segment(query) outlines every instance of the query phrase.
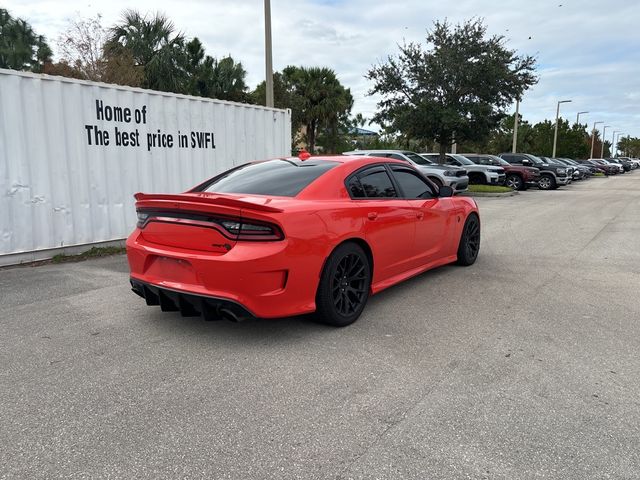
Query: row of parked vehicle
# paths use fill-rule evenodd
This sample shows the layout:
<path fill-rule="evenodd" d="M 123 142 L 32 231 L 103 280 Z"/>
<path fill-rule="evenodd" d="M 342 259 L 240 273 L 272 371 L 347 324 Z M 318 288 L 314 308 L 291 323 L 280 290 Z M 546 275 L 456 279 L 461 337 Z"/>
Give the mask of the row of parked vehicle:
<path fill-rule="evenodd" d="M 525 190 L 532 186 L 545 190 L 551 190 L 578 180 L 588 179 L 595 174 L 614 175 L 624 173 L 640 167 L 640 160 L 626 157 L 600 159 L 578 160 L 566 158 L 555 158 L 541 157 L 524 153 L 505 153 L 498 155 L 472 153 L 456 154 L 447 153 L 444 165 L 438 163 L 439 153 L 418 153 L 402 150 L 357 150 L 343 153 L 346 155 L 359 155 L 398 159 L 406 161 L 414 166 L 438 186 L 448 185 L 457 193 L 465 192 L 470 184 L 504 185 L 517 190 Z"/>

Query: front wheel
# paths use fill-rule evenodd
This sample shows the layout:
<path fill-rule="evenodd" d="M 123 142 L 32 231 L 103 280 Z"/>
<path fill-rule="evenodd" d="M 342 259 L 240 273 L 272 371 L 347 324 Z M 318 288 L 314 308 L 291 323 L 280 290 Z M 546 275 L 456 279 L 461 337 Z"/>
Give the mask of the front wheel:
<path fill-rule="evenodd" d="M 480 247 L 480 222 L 478 217 L 474 212 L 467 217 L 464 225 L 457 253 L 457 264 L 464 266 L 469 266 L 476 262 Z"/>
<path fill-rule="evenodd" d="M 316 297 L 316 314 L 319 320 L 332 326 L 343 327 L 355 322 L 363 311 L 368 299 L 371 285 L 371 267 L 368 257 L 361 247 L 354 243 L 346 243 L 337 247 L 328 258 L 322 273 Z"/>
<path fill-rule="evenodd" d="M 525 186 L 523 179 L 518 175 L 508 175 L 506 178 L 505 182 L 505 186 L 509 187 L 515 190 L 524 190 L 524 184 Z"/>
<path fill-rule="evenodd" d="M 548 175 L 544 175 L 539 179 L 538 184 L 538 188 L 542 190 L 551 190 L 557 188 L 556 182 L 554 178 Z"/>

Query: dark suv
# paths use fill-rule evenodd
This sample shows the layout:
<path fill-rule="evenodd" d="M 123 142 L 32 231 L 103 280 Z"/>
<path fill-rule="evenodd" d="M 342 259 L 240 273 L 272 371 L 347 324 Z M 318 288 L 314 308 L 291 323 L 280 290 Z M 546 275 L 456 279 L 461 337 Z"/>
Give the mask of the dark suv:
<path fill-rule="evenodd" d="M 470 159 L 474 163 L 482 165 L 490 165 L 502 167 L 505 171 L 506 177 L 504 185 L 517 190 L 525 190 L 530 186 L 536 186 L 540 177 L 540 170 L 534 167 L 519 165 L 513 165 L 501 158 L 494 155 L 486 154 L 465 154 L 463 156 Z"/>
<path fill-rule="evenodd" d="M 571 182 L 571 177 L 566 166 L 552 165 L 535 156 L 530 154 L 515 153 L 502 153 L 499 156 L 512 165 L 519 165 L 535 167 L 540 170 L 540 178 L 538 182 L 538 188 L 544 190 L 556 189 L 559 185 L 566 185 Z"/>

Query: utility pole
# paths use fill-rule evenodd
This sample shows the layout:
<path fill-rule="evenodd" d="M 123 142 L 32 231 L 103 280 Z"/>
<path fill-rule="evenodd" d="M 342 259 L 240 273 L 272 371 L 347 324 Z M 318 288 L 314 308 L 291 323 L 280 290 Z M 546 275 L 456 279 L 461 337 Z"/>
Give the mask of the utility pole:
<path fill-rule="evenodd" d="M 581 114 L 586 114 L 590 112 L 586 111 L 581 111 L 583 112 L 578 112 L 577 115 L 576 120 L 576 124 L 579 124 L 579 118 Z"/>
<path fill-rule="evenodd" d="M 563 100 L 557 102 L 557 110 L 556 114 L 555 131 L 554 136 L 553 147 L 552 158 L 556 158 L 556 150 L 558 131 L 559 110 L 561 102 L 562 103 L 568 103 L 572 101 L 573 100 Z"/>
<path fill-rule="evenodd" d="M 601 145 L 601 153 L 600 158 L 603 158 L 604 154 L 604 144 L 605 140 L 606 128 L 611 127 L 607 125 L 606 124 L 603 128 L 602 140 Z"/>
<path fill-rule="evenodd" d="M 265 54 L 266 76 L 265 80 L 266 100 L 266 107 L 274 107 L 273 77 L 272 54 L 272 45 L 271 22 L 270 0 L 264 0 L 265 26 Z"/>
<path fill-rule="evenodd" d="M 516 108 L 514 120 L 514 129 L 513 136 L 512 149 L 512 153 L 516 153 L 517 151 L 517 135 L 519 120 L 519 99 L 517 99 L 516 102 Z"/>
<path fill-rule="evenodd" d="M 594 122 L 594 124 L 592 132 L 592 138 L 591 147 L 590 158 L 593 158 L 594 148 L 595 137 L 596 125 L 598 124 L 605 123 L 602 121 L 597 121 L 599 122 Z"/>
<path fill-rule="evenodd" d="M 622 134 L 623 136 L 623 132 L 618 132 L 615 139 L 615 146 L 614 151 L 616 154 L 615 156 L 617 156 L 617 149 L 618 151 L 617 145 L 618 147 L 619 138 Z"/>

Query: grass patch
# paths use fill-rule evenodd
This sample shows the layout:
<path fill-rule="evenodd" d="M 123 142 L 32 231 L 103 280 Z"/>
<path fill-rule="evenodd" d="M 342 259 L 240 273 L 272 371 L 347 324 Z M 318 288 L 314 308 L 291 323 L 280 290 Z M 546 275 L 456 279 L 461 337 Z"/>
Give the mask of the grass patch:
<path fill-rule="evenodd" d="M 468 191 L 474 193 L 506 193 L 514 191 L 509 187 L 494 185 L 479 185 L 473 184 L 468 186 Z"/>
<path fill-rule="evenodd" d="M 592 176 L 597 177 L 603 177 L 606 175 L 602 172 L 597 172 L 592 175 Z"/>
<path fill-rule="evenodd" d="M 94 247 L 82 253 L 75 255 L 71 255 L 59 254 L 52 257 L 51 262 L 54 263 L 60 263 L 78 261 L 86 260 L 87 259 L 122 254 L 126 252 L 126 247 L 109 246 L 107 247 Z"/>

